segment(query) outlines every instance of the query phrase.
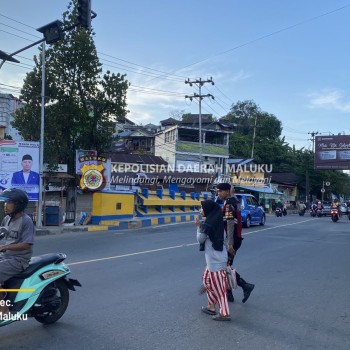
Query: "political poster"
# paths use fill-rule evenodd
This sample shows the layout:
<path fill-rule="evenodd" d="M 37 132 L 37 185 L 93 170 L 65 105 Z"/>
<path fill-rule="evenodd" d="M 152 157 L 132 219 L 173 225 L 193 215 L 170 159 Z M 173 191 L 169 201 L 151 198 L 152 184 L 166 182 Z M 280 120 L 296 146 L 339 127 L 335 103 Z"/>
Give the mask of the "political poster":
<path fill-rule="evenodd" d="M 39 142 L 4 140 L 0 140 L 0 191 L 13 187 L 22 189 L 27 193 L 30 201 L 37 201 L 39 196 L 39 184 L 40 180 L 39 169 Z"/>

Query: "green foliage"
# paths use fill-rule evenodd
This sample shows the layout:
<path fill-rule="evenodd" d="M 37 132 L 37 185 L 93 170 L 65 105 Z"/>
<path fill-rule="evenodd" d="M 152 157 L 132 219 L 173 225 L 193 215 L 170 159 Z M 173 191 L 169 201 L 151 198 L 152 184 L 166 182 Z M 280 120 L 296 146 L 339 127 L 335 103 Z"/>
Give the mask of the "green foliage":
<path fill-rule="evenodd" d="M 107 72 L 101 77 L 102 69 L 97 54 L 93 39 L 94 33 L 90 33 L 79 27 L 65 32 L 64 39 L 50 46 L 46 51 L 45 131 L 44 148 L 44 162 L 49 164 L 51 168 L 60 163 L 67 163 L 69 173 L 74 174 L 75 149 L 94 149 L 100 152 L 109 150 L 113 135 L 115 122 L 124 120 L 127 114 L 126 94 L 129 85 L 124 75 Z M 14 116 L 13 126 L 18 129 L 24 139 L 30 141 L 40 141 L 42 55 L 34 56 L 35 68 L 27 74 L 21 92 L 21 100 L 26 104 Z M 63 15 L 64 28 L 76 23 L 76 0 L 69 4 L 68 9 Z"/>

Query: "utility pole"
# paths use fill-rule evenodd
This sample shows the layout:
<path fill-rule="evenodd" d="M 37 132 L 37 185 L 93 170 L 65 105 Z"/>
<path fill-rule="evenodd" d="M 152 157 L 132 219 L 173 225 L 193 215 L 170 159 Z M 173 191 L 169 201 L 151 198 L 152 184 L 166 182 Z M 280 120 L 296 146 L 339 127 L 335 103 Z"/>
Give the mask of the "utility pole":
<path fill-rule="evenodd" d="M 201 100 L 206 97 L 210 97 L 214 100 L 214 96 L 210 94 L 202 95 L 201 92 L 201 87 L 206 83 L 210 83 L 214 86 L 214 83 L 211 76 L 211 78 L 203 81 L 200 77 L 198 80 L 190 81 L 190 79 L 185 80 L 185 84 L 189 84 L 191 86 L 194 84 L 198 86 L 199 92 L 199 94 L 194 93 L 194 95 L 190 96 L 186 95 L 185 98 L 189 98 L 192 102 L 193 98 L 198 98 L 199 102 L 199 171 L 202 172 L 202 125 L 201 104 Z"/>
<path fill-rule="evenodd" d="M 312 142 L 312 151 L 314 155 L 314 148 L 315 136 L 321 133 L 317 132 L 308 132 L 309 135 L 311 135 L 311 139 L 310 139 Z"/>
<path fill-rule="evenodd" d="M 255 115 L 254 129 L 253 132 L 253 140 L 252 145 L 251 158 L 253 159 L 254 152 L 255 140 L 256 135 L 257 119 L 257 115 Z"/>
<path fill-rule="evenodd" d="M 307 201 L 310 200 L 310 182 L 308 169 L 306 169 L 306 175 L 305 173 L 306 179 L 305 178 L 306 187 L 306 199 Z M 315 158 L 315 154 L 314 153 L 315 149 L 314 144 L 315 146 L 315 136 L 319 134 L 319 133 L 317 130 L 316 132 L 312 131 L 313 132 L 308 132 L 309 135 L 311 135 L 312 147 L 312 153 L 314 158 Z M 314 160 L 315 162 L 315 159 Z M 323 193 L 322 194 L 323 196 Z"/>

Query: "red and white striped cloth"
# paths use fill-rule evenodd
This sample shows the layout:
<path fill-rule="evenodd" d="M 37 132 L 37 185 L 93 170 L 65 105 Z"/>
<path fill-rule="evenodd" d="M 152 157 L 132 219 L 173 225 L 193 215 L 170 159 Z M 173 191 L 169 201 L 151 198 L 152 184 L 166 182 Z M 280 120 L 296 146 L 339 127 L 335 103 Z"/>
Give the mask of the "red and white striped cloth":
<path fill-rule="evenodd" d="M 219 304 L 220 312 L 220 316 L 227 316 L 230 314 L 228 305 L 227 294 L 227 280 L 226 271 L 222 270 L 214 272 L 211 272 L 206 268 L 203 275 L 203 284 L 205 285 L 208 299 L 208 303 L 214 305 L 217 303 Z"/>

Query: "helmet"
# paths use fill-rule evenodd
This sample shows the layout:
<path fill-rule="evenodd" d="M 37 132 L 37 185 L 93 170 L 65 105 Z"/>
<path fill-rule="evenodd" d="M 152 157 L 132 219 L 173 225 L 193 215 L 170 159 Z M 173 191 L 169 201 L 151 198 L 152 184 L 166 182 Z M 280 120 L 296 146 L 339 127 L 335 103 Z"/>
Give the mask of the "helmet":
<path fill-rule="evenodd" d="M 26 192 L 20 189 L 16 188 L 11 188 L 4 190 L 0 195 L 5 201 L 10 200 L 14 202 L 15 202 L 15 213 L 21 212 L 24 211 L 27 206 L 29 201 L 28 196 Z"/>

